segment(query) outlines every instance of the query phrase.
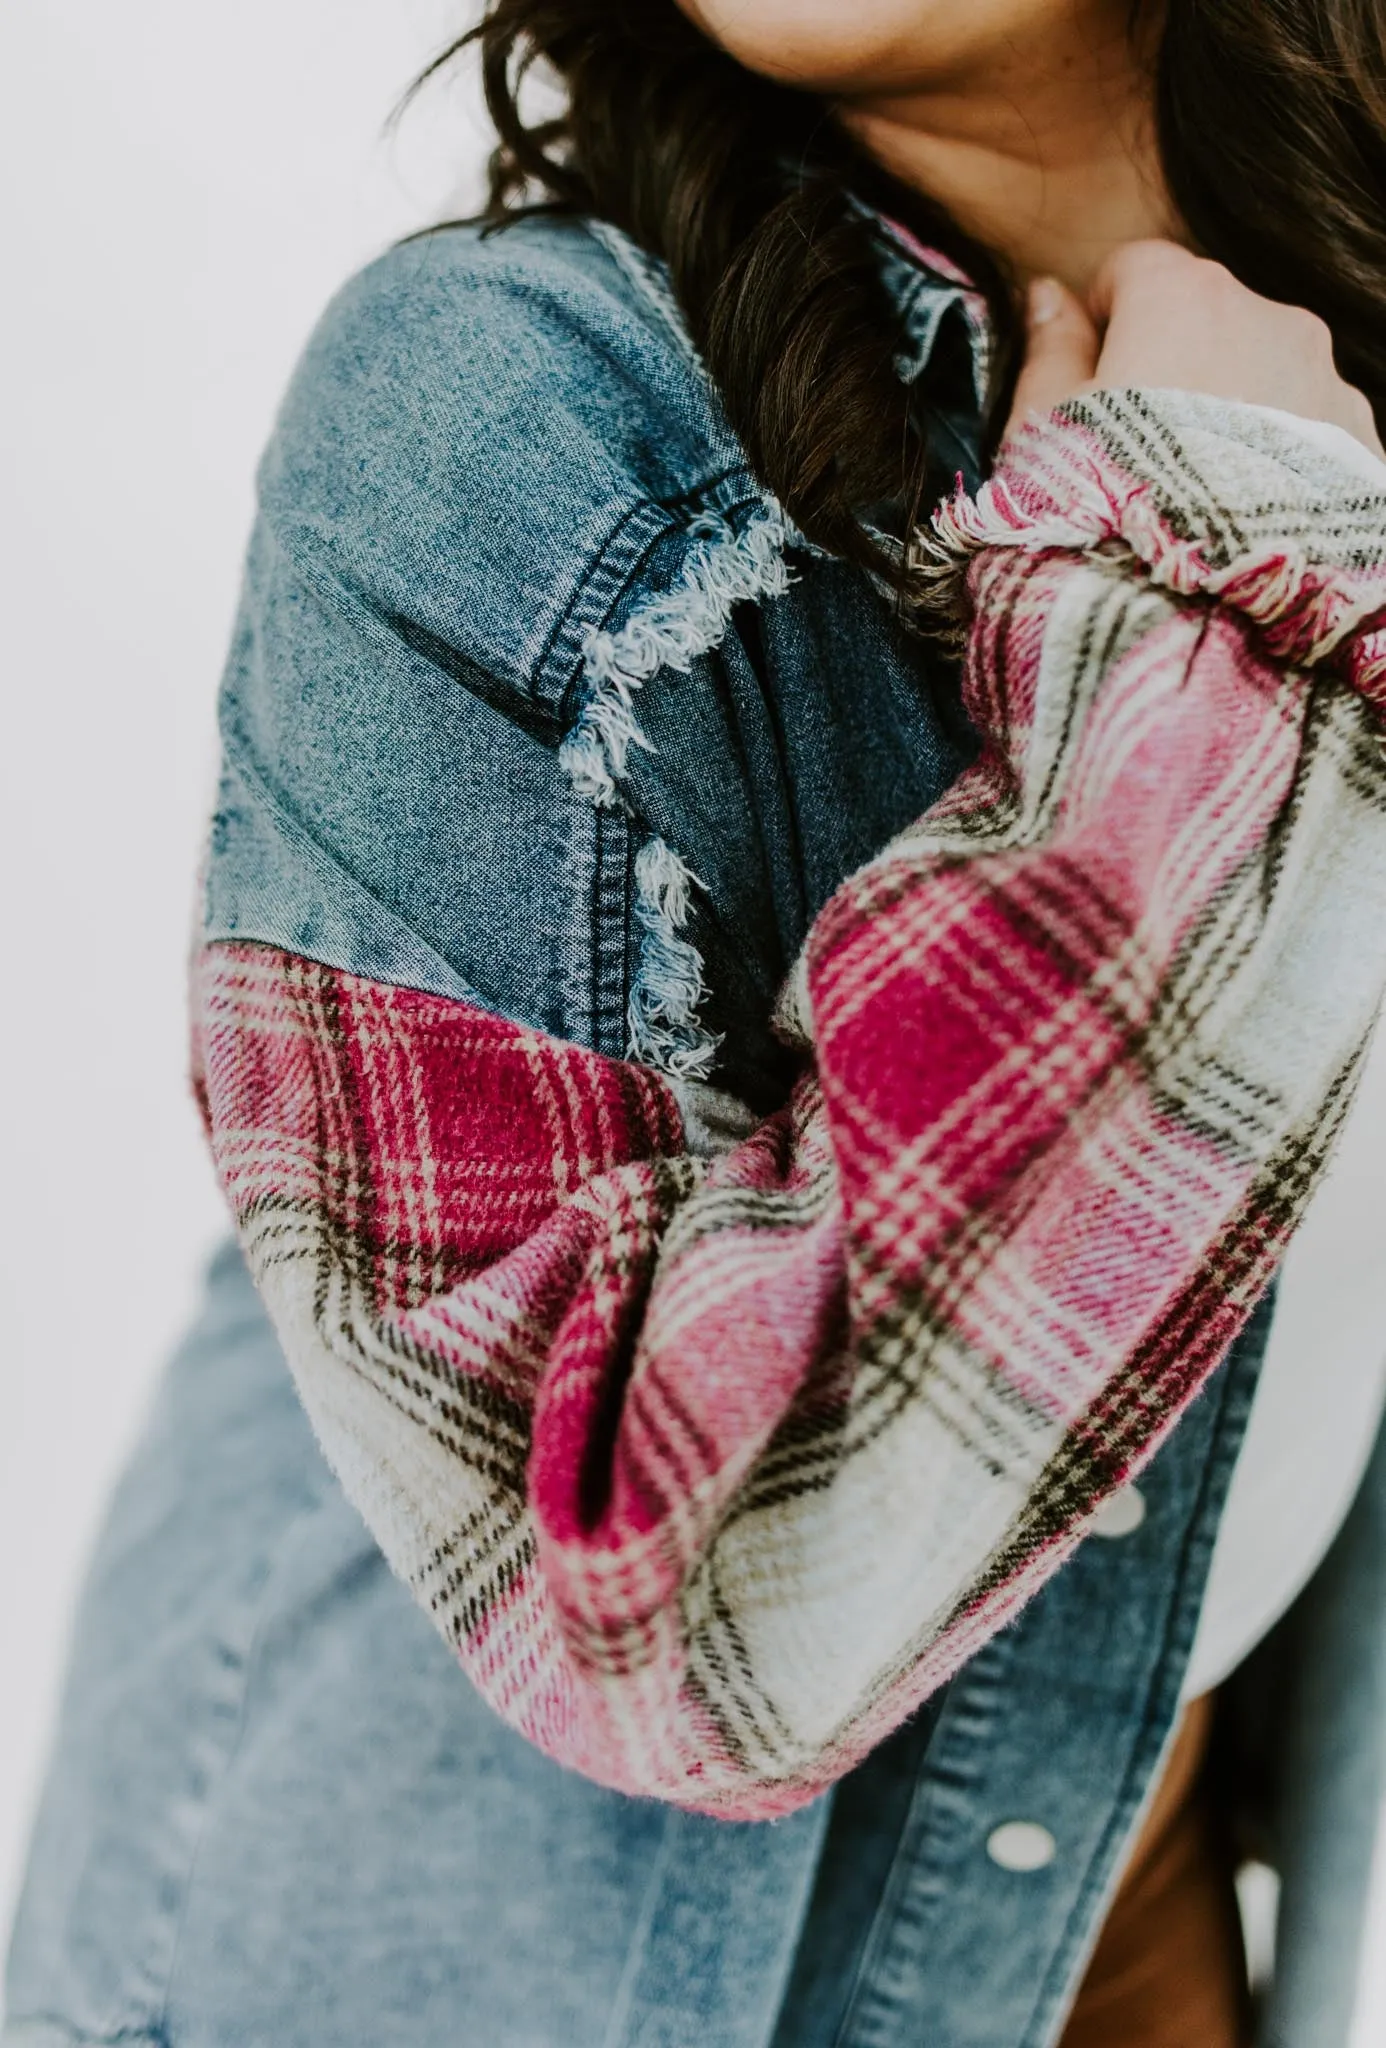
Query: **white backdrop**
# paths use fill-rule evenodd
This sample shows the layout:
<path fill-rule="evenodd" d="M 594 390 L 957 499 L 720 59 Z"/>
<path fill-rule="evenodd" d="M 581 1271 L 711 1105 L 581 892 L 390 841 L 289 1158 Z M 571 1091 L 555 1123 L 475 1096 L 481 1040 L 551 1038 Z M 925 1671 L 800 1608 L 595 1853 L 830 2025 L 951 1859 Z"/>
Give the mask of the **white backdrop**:
<path fill-rule="evenodd" d="M 0 9 L 0 695 L 0 860 L 4 975 L 0 1028 L 0 1291 L 0 1926 L 6 1925 L 59 1672 L 67 1611 L 103 1496 L 136 1426 L 149 1383 L 191 1303 L 198 1262 L 220 1228 L 220 1211 L 184 1085 L 182 969 L 198 841 L 213 769 L 212 705 L 250 512 L 253 465 L 293 358 L 321 305 L 344 275 L 396 235 L 474 193 L 481 129 L 469 87 L 434 89 L 392 144 L 381 133 L 395 96 L 458 21 L 466 0 L 238 0 L 234 7 L 190 7 L 185 0 L 5 0 Z M 1386 1894 L 1360 2027 L 1358 2048 L 1386 2043 Z"/>
<path fill-rule="evenodd" d="M 461 176 L 475 180 L 480 130 L 470 93 L 433 91 L 391 145 L 381 131 L 398 94 L 455 25 L 466 0 L 238 0 L 234 6 L 189 6 L 186 0 L 3 0 L 0 11 L 0 872 L 3 876 L 0 1157 L 0 1925 L 8 1914 L 58 1673 L 67 1610 L 99 1507 L 161 1358 L 190 1307 L 199 1263 L 222 1221 L 186 1088 L 182 980 L 198 844 L 213 771 L 213 703 L 250 515 L 253 467 L 293 359 L 327 297 L 348 272 L 402 231 L 441 214 Z"/>

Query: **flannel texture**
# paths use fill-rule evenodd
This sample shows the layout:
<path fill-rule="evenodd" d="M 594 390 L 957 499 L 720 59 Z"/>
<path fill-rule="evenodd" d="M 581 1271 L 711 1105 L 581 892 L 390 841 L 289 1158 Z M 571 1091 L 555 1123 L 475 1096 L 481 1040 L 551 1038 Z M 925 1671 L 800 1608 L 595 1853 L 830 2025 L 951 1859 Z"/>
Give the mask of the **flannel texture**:
<path fill-rule="evenodd" d="M 966 704 L 983 752 L 943 800 L 839 889 L 819 917 L 780 1006 L 805 1066 L 785 1109 L 715 1158 L 689 1147 L 696 1091 L 449 999 L 366 980 L 259 944 L 208 945 L 196 968 L 196 1059 L 213 1149 L 244 1245 L 327 1454 L 392 1560 L 497 1711 L 550 1754 L 605 1783 L 736 1818 L 773 1817 L 814 1797 L 950 1676 L 1066 1559 L 1104 1498 L 1143 1467 L 1224 1354 L 1267 1283 L 1332 1148 L 1386 984 L 1386 778 L 1378 714 L 1386 679 L 1386 497 L 1274 416 L 1175 393 L 1100 393 L 1027 430 L 977 497 L 945 506 L 916 548 L 921 590 L 966 631 Z"/>

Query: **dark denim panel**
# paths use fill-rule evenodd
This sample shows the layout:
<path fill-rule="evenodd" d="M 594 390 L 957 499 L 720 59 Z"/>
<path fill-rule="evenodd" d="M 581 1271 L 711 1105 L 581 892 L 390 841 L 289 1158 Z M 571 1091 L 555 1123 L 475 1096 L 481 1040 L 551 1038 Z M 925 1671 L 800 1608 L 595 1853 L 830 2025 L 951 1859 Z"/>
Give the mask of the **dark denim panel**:
<path fill-rule="evenodd" d="M 975 741 L 960 708 L 958 676 L 941 648 L 904 631 L 890 602 L 882 598 L 861 574 L 842 562 L 818 561 L 803 573 L 790 605 L 765 607 L 760 615 L 766 683 L 781 732 L 794 808 L 794 834 L 801 852 L 804 894 L 803 925 L 791 934 L 791 953 L 796 953 L 810 923 L 839 883 L 940 797 L 975 754 Z"/>
<path fill-rule="evenodd" d="M 639 824 L 672 845 L 698 879 L 687 933 L 702 955 L 707 993 L 701 1019 L 724 1040 L 716 1079 L 758 1107 L 782 1095 L 788 1067 L 769 1026 L 775 999 L 815 915 L 840 882 L 944 793 L 974 749 L 957 702 L 956 682 L 940 652 L 904 635 L 887 604 L 851 566 L 791 550 L 792 583 L 786 593 L 740 607 L 718 648 L 684 675 L 664 670 L 639 695 L 635 712 L 649 748 L 632 750 L 621 788 Z"/>
<path fill-rule="evenodd" d="M 640 836 L 654 836 L 675 850 L 697 879 L 685 935 L 701 954 L 706 992 L 699 1020 L 723 1042 L 715 1079 L 758 1109 L 782 1100 L 790 1066 L 769 1025 L 777 995 L 816 914 L 840 882 L 944 793 L 974 751 L 952 667 L 940 649 L 904 632 L 892 607 L 856 568 L 791 545 L 785 555 L 789 588 L 737 606 L 712 651 L 652 675 L 632 701 L 639 735 L 622 766 L 619 791 Z M 682 527 L 652 549 L 611 621 L 617 628 L 675 589 L 693 546 Z M 739 531 L 761 506 L 729 503 L 738 479 L 725 479 L 687 507 L 695 517 L 711 503 Z"/>
<path fill-rule="evenodd" d="M 941 653 L 898 628 L 889 606 L 854 567 L 791 551 L 789 591 L 739 608 L 717 651 L 685 677 L 665 670 L 645 688 L 635 708 L 651 750 L 632 752 L 622 788 L 637 816 L 678 848 L 706 885 L 720 920 L 769 954 L 773 927 L 776 983 L 792 963 L 818 910 L 841 881 L 944 793 L 973 751 L 957 701 L 957 682 Z M 769 913 L 764 934 L 755 921 Z"/>

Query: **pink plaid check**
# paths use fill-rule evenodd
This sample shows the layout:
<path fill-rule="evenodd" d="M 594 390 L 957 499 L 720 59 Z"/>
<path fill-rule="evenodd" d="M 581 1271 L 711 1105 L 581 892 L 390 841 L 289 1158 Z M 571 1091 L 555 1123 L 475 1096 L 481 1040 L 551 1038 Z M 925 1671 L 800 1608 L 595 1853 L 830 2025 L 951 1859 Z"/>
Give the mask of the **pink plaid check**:
<path fill-rule="evenodd" d="M 556 1757 L 605 1782 L 735 1817 L 774 1816 L 818 1794 L 956 1669 L 1062 1564 L 1103 1499 L 1151 1456 L 1243 1326 L 1313 1188 L 1348 1103 L 1386 980 L 1386 775 L 1374 708 L 1386 671 L 1386 498 L 1325 447 L 1272 416 L 1172 394 L 1121 393 L 1077 404 L 1026 435 L 979 498 L 945 507 L 920 551 L 920 578 L 967 623 L 966 701 L 983 753 L 943 801 L 841 888 L 820 916 L 781 1006 L 806 1068 L 788 1106 L 720 1158 L 687 1152 L 679 1086 L 470 1007 L 244 943 L 207 946 L 197 975 L 199 1070 L 215 1154 L 249 1257 L 328 1455 L 398 1568 L 501 1714 Z"/>

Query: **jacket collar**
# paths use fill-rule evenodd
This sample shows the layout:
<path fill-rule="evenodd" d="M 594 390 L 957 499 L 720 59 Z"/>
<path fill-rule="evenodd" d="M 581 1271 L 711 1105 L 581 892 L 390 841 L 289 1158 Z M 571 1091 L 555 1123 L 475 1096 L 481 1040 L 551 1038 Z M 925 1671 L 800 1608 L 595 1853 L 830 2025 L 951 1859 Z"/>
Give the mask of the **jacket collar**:
<path fill-rule="evenodd" d="M 919 240 L 907 227 L 870 207 L 861 208 L 875 226 L 882 280 L 900 316 L 905 336 L 895 360 L 898 373 L 906 384 L 916 383 L 933 358 L 946 325 L 951 319 L 961 322 L 971 363 L 972 394 L 979 412 L 986 405 L 993 353 L 992 323 L 984 295 L 949 257 Z"/>

